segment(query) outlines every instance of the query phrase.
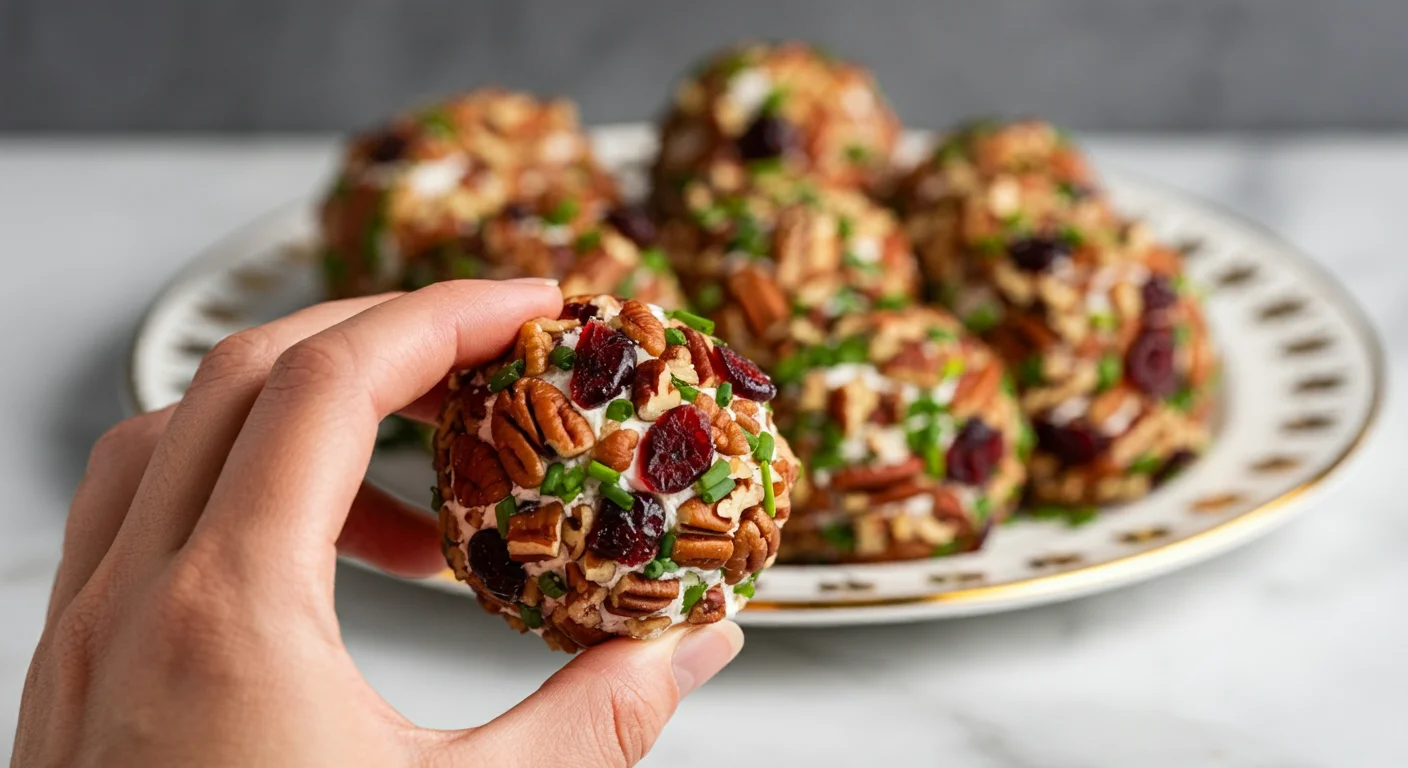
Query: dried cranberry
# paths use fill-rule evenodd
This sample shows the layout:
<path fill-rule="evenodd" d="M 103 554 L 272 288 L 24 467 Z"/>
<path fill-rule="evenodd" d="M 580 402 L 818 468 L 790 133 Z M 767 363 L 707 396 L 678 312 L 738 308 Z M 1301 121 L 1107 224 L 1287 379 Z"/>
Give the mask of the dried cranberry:
<path fill-rule="evenodd" d="M 487 528 L 477 532 L 471 537 L 468 547 L 468 560 L 471 571 L 479 578 L 483 585 L 492 595 L 506 601 L 516 601 L 522 593 L 527 578 L 522 565 L 510 559 L 506 543 L 495 528 Z"/>
<path fill-rule="evenodd" d="M 569 302 L 564 304 L 558 319 L 567 320 L 575 320 L 584 324 L 589 320 L 598 316 L 599 311 L 597 306 L 589 302 Z"/>
<path fill-rule="evenodd" d="M 758 402 L 767 402 L 776 396 L 777 388 L 768 375 L 763 372 L 756 364 L 726 346 L 716 345 L 715 350 L 723 369 L 726 380 L 732 384 L 733 394 Z"/>
<path fill-rule="evenodd" d="M 641 248 L 645 248 L 655 244 L 657 235 L 655 224 L 645 209 L 637 205 L 629 205 L 615 208 L 606 215 L 606 222 Z"/>
<path fill-rule="evenodd" d="M 763 113 L 759 115 L 741 136 L 736 141 L 736 146 L 740 156 L 746 161 L 776 158 L 781 156 L 797 143 L 796 129 L 789 123 L 776 115 Z"/>
<path fill-rule="evenodd" d="M 525 204 L 520 202 L 506 204 L 502 211 L 502 215 L 509 221 L 518 221 L 525 218 L 531 213 L 531 209 Z"/>
<path fill-rule="evenodd" d="M 1105 448 L 1108 439 L 1096 432 L 1088 423 L 1078 421 L 1057 425 L 1045 420 L 1034 423 L 1039 447 L 1067 466 L 1081 466 L 1094 461 Z"/>
<path fill-rule="evenodd" d="M 966 422 L 947 451 L 946 458 L 947 476 L 951 479 L 967 485 L 981 485 L 987 482 L 1003 456 L 1003 435 L 989 426 L 980 418 L 975 417 Z"/>
<path fill-rule="evenodd" d="M 571 246 L 563 245 L 556 245 L 549 248 L 550 257 L 556 272 L 560 274 L 568 271 L 576 260 L 577 256 L 576 252 Z"/>
<path fill-rule="evenodd" d="M 642 442 L 641 455 L 641 479 L 649 489 L 661 493 L 674 493 L 684 490 L 697 480 L 711 467 L 714 453 L 711 428 L 708 420 L 702 411 L 693 405 L 683 404 L 665 412 L 648 430 Z"/>
<path fill-rule="evenodd" d="M 1044 237 L 1030 237 L 1013 242 L 1008 248 L 1014 263 L 1018 268 L 1028 272 L 1039 273 L 1049 270 L 1058 258 L 1070 257 L 1070 246 L 1063 240 Z"/>
<path fill-rule="evenodd" d="M 1175 340 L 1171 330 L 1164 328 L 1151 328 L 1145 327 L 1135 339 L 1126 354 L 1124 370 L 1126 378 L 1142 391 L 1157 397 L 1166 397 L 1173 394 L 1178 388 L 1178 380 L 1175 370 Z"/>
<path fill-rule="evenodd" d="M 368 158 L 375 163 L 384 163 L 396 161 L 402 157 L 407 149 L 409 143 L 405 137 L 387 128 L 371 138 L 368 148 Z"/>
<path fill-rule="evenodd" d="M 1145 312 L 1159 312 L 1174 306 L 1178 300 L 1178 294 L 1172 282 L 1166 276 L 1154 274 L 1141 287 L 1141 293 Z"/>
<path fill-rule="evenodd" d="M 1156 485 L 1164 483 L 1171 479 L 1193 462 L 1198 455 L 1193 452 L 1185 449 L 1181 449 L 1174 452 L 1155 473 L 1152 478 L 1152 482 Z"/>
<path fill-rule="evenodd" d="M 632 379 L 636 363 L 635 346 L 626 335 L 597 321 L 589 321 L 583 327 L 575 353 L 575 362 L 570 383 L 571 398 L 577 405 L 589 409 L 599 407 L 617 396 Z"/>
<path fill-rule="evenodd" d="M 630 509 L 623 509 L 610 499 L 603 498 L 597 509 L 597 517 L 587 538 L 587 548 L 596 555 L 630 566 L 640 565 L 655 558 L 665 526 L 665 512 L 655 495 L 637 492 L 632 494 L 634 501 Z"/>

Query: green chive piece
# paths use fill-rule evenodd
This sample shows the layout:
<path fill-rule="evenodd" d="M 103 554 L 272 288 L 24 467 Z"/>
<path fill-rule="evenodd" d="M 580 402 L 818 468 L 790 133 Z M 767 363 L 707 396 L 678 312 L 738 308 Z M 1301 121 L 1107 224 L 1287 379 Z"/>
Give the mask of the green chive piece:
<path fill-rule="evenodd" d="M 943 379 L 950 379 L 957 378 L 963 374 L 966 369 L 966 363 L 961 357 L 953 356 L 946 359 L 943 370 Z"/>
<path fill-rule="evenodd" d="M 760 108 L 761 113 L 767 115 L 774 115 L 780 110 L 786 98 L 786 88 L 774 87 L 767 95 Z"/>
<path fill-rule="evenodd" d="M 573 501 L 584 487 L 586 476 L 585 466 L 578 466 L 565 472 L 561 484 L 561 488 L 558 495 L 564 503 Z"/>
<path fill-rule="evenodd" d="M 931 477 L 940 478 L 944 477 L 946 473 L 946 458 L 944 454 L 940 449 L 937 443 L 933 443 L 923 448 L 923 455 L 926 471 Z"/>
<path fill-rule="evenodd" d="M 687 614 L 693 607 L 704 595 L 708 588 L 707 584 L 699 583 L 690 586 L 685 589 L 682 606 L 681 614 Z"/>
<path fill-rule="evenodd" d="M 700 478 L 697 482 L 699 491 L 713 486 L 727 478 L 731 470 L 729 463 L 722 459 L 715 462 Z"/>
<path fill-rule="evenodd" d="M 699 287 L 694 298 L 694 306 L 705 312 L 711 311 L 722 305 L 724 299 L 722 287 L 717 283 L 710 282 Z"/>
<path fill-rule="evenodd" d="M 543 620 L 540 612 L 538 608 L 529 606 L 525 604 L 519 604 L 519 611 L 520 617 L 524 624 L 530 629 L 537 629 L 541 627 Z"/>
<path fill-rule="evenodd" d="M 1043 360 L 1039 354 L 1031 354 L 1019 364 L 1017 374 L 1019 380 L 1023 386 L 1037 386 L 1044 382 L 1045 377 Z"/>
<path fill-rule="evenodd" d="M 607 466 L 596 460 L 592 460 L 587 466 L 587 475 L 605 484 L 613 485 L 619 482 L 621 473 Z"/>
<path fill-rule="evenodd" d="M 575 351 L 569 347 L 563 346 L 556 346 L 549 354 L 549 362 L 564 371 L 572 370 L 575 362 Z"/>
<path fill-rule="evenodd" d="M 544 479 L 539 489 L 540 495 L 553 496 L 561 496 L 563 479 L 565 474 L 565 468 L 563 464 L 555 462 L 549 465 L 546 471 Z"/>
<path fill-rule="evenodd" d="M 509 519 L 516 511 L 516 501 L 512 495 L 506 497 L 496 504 L 495 509 L 496 519 L 498 531 L 501 537 L 506 538 L 508 533 L 509 525 Z"/>
<path fill-rule="evenodd" d="M 1036 444 L 1036 436 L 1032 427 L 1027 422 L 1023 421 L 1020 426 L 1016 448 L 1019 460 L 1026 461 Z"/>
<path fill-rule="evenodd" d="M 573 248 L 578 254 L 586 253 L 595 249 L 601 244 L 602 237 L 599 230 L 591 230 L 580 235 L 574 240 Z"/>
<path fill-rule="evenodd" d="M 491 392 L 498 392 L 510 386 L 522 376 L 525 364 L 523 360 L 516 360 L 501 368 L 490 377 L 488 386 Z"/>
<path fill-rule="evenodd" d="M 1174 325 L 1173 332 L 1175 344 L 1179 346 L 1184 346 L 1188 344 L 1192 337 L 1192 328 L 1188 324 L 1182 323 Z"/>
<path fill-rule="evenodd" d="M 674 533 L 669 533 L 661 538 L 659 546 L 659 557 L 664 558 L 668 558 L 672 556 L 677 537 Z"/>
<path fill-rule="evenodd" d="M 1100 391 L 1105 391 L 1117 385 L 1123 376 L 1123 365 L 1119 356 L 1114 354 L 1105 354 L 1099 361 L 1097 367 L 1098 380 L 1096 388 Z"/>
<path fill-rule="evenodd" d="M 618 399 L 611 402 L 607 407 L 605 413 L 606 418 L 619 422 L 623 422 L 631 418 L 634 414 L 634 406 L 630 401 L 623 399 Z"/>
<path fill-rule="evenodd" d="M 759 442 L 759 437 L 743 428 L 743 434 L 748 445 L 750 453 L 756 450 Z"/>
<path fill-rule="evenodd" d="M 1073 248 L 1078 248 L 1083 244 L 1085 239 L 1083 233 L 1075 227 L 1068 225 L 1061 228 L 1057 237 Z"/>
<path fill-rule="evenodd" d="M 676 320 L 697 331 L 710 335 L 714 334 L 715 324 L 713 321 L 690 312 L 683 310 L 674 310 L 666 313 L 668 317 Z"/>
<path fill-rule="evenodd" d="M 1169 406 L 1177 410 L 1185 412 L 1191 409 L 1196 401 L 1196 397 L 1193 391 L 1190 387 L 1185 386 L 1165 400 Z"/>
<path fill-rule="evenodd" d="M 770 433 L 764 432 L 759 435 L 757 449 L 753 452 L 754 458 L 761 462 L 767 462 L 772 460 L 774 454 L 775 444 L 775 440 Z"/>
<path fill-rule="evenodd" d="M 1092 326 L 1099 330 L 1108 331 L 1112 331 L 1116 329 L 1118 324 L 1114 314 L 1110 312 L 1098 312 L 1090 316 L 1089 321 Z"/>
<path fill-rule="evenodd" d="M 688 384 L 677 377 L 672 376 L 672 383 L 680 392 L 682 397 L 685 401 L 693 403 L 697 398 L 699 393 L 698 389 Z"/>
<path fill-rule="evenodd" d="M 725 479 L 703 491 L 700 495 L 701 500 L 710 504 L 715 503 L 727 496 L 735 488 L 736 484 L 732 478 L 725 478 Z"/>
<path fill-rule="evenodd" d="M 665 331 L 665 337 L 667 345 L 672 346 L 682 346 L 687 344 L 687 340 L 682 331 L 676 328 L 667 328 Z"/>
<path fill-rule="evenodd" d="M 755 587 L 754 583 L 751 579 L 733 586 L 733 592 L 746 598 L 752 598 L 755 594 Z"/>
<path fill-rule="evenodd" d="M 730 382 L 723 382 L 718 388 L 716 393 L 715 400 L 720 407 L 726 407 L 730 404 L 732 397 L 732 386 Z"/>
<path fill-rule="evenodd" d="M 565 224 L 575 218 L 578 212 L 578 205 L 575 199 L 571 198 L 565 198 L 559 202 L 545 215 L 544 220 L 553 225 L 560 225 Z"/>
<path fill-rule="evenodd" d="M 1066 522 L 1069 527 L 1078 527 L 1090 523 L 1098 517 L 1099 509 L 1093 506 L 1087 506 L 1070 509 L 1066 515 Z"/>
<path fill-rule="evenodd" d="M 635 500 L 633 496 L 626 490 L 618 485 L 608 484 L 601 484 L 601 492 L 611 501 L 624 510 L 630 510 L 634 506 Z"/>
<path fill-rule="evenodd" d="M 877 309 L 890 310 L 895 310 L 902 309 L 908 306 L 910 302 L 909 297 L 903 294 L 887 294 L 875 300 L 874 305 Z"/>
<path fill-rule="evenodd" d="M 561 578 L 557 574 L 550 572 L 545 572 L 539 575 L 538 582 L 539 588 L 542 593 L 550 598 L 560 598 L 566 594 L 567 590 L 565 585 Z"/>
<path fill-rule="evenodd" d="M 438 486 L 432 486 L 431 489 L 432 496 L 431 505 L 431 510 L 438 512 L 440 511 L 444 504 L 444 499 Z"/>
<path fill-rule="evenodd" d="M 428 111 L 421 116 L 421 124 L 429 132 L 446 138 L 453 137 L 457 131 L 456 125 L 451 117 L 441 109 L 435 108 Z"/>
<path fill-rule="evenodd" d="M 943 557 L 953 555 L 960 551 L 962 545 L 956 540 L 935 547 L 930 557 Z"/>
<path fill-rule="evenodd" d="M 990 516 L 992 511 L 991 506 L 991 502 L 987 496 L 979 496 L 975 501 L 974 506 L 974 510 L 976 521 L 980 523 L 985 522 Z"/>
<path fill-rule="evenodd" d="M 770 462 L 765 462 L 760 465 L 761 475 L 761 480 L 764 488 L 763 507 L 769 517 L 776 517 L 776 510 L 775 495 Z"/>
<path fill-rule="evenodd" d="M 853 220 L 847 216 L 840 216 L 838 222 L 838 234 L 843 240 L 848 239 L 854 234 L 854 227 Z"/>
<path fill-rule="evenodd" d="M 641 253 L 641 259 L 643 264 L 651 271 L 658 274 L 668 274 L 670 270 L 667 257 L 661 249 L 654 247 L 645 249 Z"/>
<path fill-rule="evenodd" d="M 1153 474 L 1162 466 L 1163 460 L 1146 453 L 1135 458 L 1128 467 L 1128 471 L 1135 474 Z"/>
<path fill-rule="evenodd" d="M 1003 237 L 999 235 L 987 235 L 975 239 L 973 246 L 975 250 L 982 254 L 989 255 L 995 255 L 1001 253 L 1005 247 L 1005 241 Z"/>
<path fill-rule="evenodd" d="M 653 580 L 659 579 L 664 574 L 664 566 L 660 560 L 654 560 L 644 565 L 643 574 L 646 578 Z"/>
<path fill-rule="evenodd" d="M 846 551 L 854 549 L 856 541 L 853 529 L 844 522 L 835 522 L 824 525 L 820 532 L 822 536 L 830 545 L 839 550 Z"/>
<path fill-rule="evenodd" d="M 957 336 L 954 332 L 947 329 L 934 327 L 929 329 L 926 334 L 929 339 L 938 342 L 947 342 L 956 340 Z"/>
<path fill-rule="evenodd" d="M 964 320 L 969 329 L 976 333 L 983 333 L 989 331 L 997 325 L 1000 319 L 998 309 L 992 304 L 983 304 L 970 313 Z"/>
<path fill-rule="evenodd" d="M 679 571 L 679 566 L 672 559 L 662 556 L 656 560 L 663 565 L 664 572 L 669 573 L 674 573 Z"/>

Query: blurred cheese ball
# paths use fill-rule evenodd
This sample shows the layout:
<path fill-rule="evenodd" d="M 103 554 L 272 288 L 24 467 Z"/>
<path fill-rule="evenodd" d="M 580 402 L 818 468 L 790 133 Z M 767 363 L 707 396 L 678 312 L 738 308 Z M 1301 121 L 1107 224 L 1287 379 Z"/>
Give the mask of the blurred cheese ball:
<path fill-rule="evenodd" d="M 927 558 L 980 548 L 990 529 L 1009 515 L 1019 501 L 1026 474 L 1024 463 L 1034 438 L 1023 419 L 1004 366 L 991 349 L 967 333 L 956 319 L 939 309 L 915 308 L 854 314 L 839 321 L 827 343 L 801 349 L 777 402 L 778 421 L 808 472 L 795 497 L 793 520 L 782 553 L 787 562 L 869 562 Z"/>
<path fill-rule="evenodd" d="M 900 205 L 923 266 L 928 289 L 994 346 L 1015 372 L 1023 406 L 1039 437 L 1031 465 L 1031 495 L 1035 502 L 1073 507 L 1124 501 L 1140 497 L 1206 447 L 1217 365 L 1196 292 L 1188 287 L 1180 253 L 1155 241 L 1144 225 L 1115 217 L 1077 148 L 1046 123 L 1022 122 L 1005 125 L 975 124 L 952 135 L 904 182 Z"/>
<path fill-rule="evenodd" d="M 769 173 L 754 180 L 746 189 L 726 193 L 698 182 L 686 185 L 687 216 L 665 222 L 662 239 L 696 309 L 717 321 L 720 337 L 769 368 L 797 345 L 819 343 L 837 318 L 876 307 L 896 307 L 910 303 L 918 293 L 919 277 L 909 241 L 895 216 L 857 191 L 820 188 L 810 180 Z"/>
<path fill-rule="evenodd" d="M 810 177 L 827 186 L 873 188 L 885 174 L 901 126 L 868 70 L 833 57 L 804 43 L 786 42 L 774 44 L 749 43 L 714 53 L 679 84 L 661 130 L 660 151 L 652 174 L 656 204 L 664 211 L 681 212 L 679 190 L 692 179 L 725 189 L 737 188 L 740 179 L 760 168 L 776 169 L 790 175 Z"/>
<path fill-rule="evenodd" d="M 347 146 L 336 180 L 321 204 L 320 215 L 327 286 L 333 296 L 365 295 L 404 287 L 409 275 L 441 274 L 420 264 L 448 246 L 477 238 L 481 224 L 514 204 L 542 207 L 571 204 L 582 217 L 601 217 L 617 198 L 615 183 L 599 165 L 579 124 L 575 106 L 564 100 L 543 101 L 526 94 L 486 88 L 397 117 L 378 130 L 354 137 Z"/>
<path fill-rule="evenodd" d="M 669 313 L 645 303 L 605 296 L 569 298 L 560 318 L 531 320 L 522 327 L 516 346 L 498 363 L 454 375 L 435 439 L 438 502 L 445 555 L 457 577 L 471 585 L 485 609 L 504 615 L 515 628 L 540 634 L 551 646 L 571 652 L 619 636 L 653 638 L 678 623 L 708 624 L 736 614 L 753 594 L 754 578 L 776 558 L 799 464 L 777 432 L 767 403 L 777 390 L 753 363 L 711 339 L 709 322 L 688 313 Z"/>

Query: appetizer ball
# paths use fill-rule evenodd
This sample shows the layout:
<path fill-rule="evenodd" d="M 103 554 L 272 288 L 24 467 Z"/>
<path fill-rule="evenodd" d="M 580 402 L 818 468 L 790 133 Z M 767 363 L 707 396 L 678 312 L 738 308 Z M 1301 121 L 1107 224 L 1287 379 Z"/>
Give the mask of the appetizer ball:
<path fill-rule="evenodd" d="M 831 323 L 843 315 L 876 307 L 908 305 L 917 294 L 920 280 L 909 242 L 896 218 L 861 194 L 850 190 L 819 188 L 808 180 L 770 174 L 742 193 L 721 193 L 701 183 L 686 187 L 689 218 L 667 221 L 663 238 L 696 308 L 717 321 L 721 337 L 768 368 L 797 344 L 821 343 Z"/>
<path fill-rule="evenodd" d="M 669 313 L 639 301 L 603 296 L 570 298 L 560 318 L 526 322 L 514 349 L 497 363 L 454 375 L 435 439 L 441 531 L 446 556 L 457 577 L 470 585 L 487 610 L 504 615 L 513 627 L 541 635 L 551 646 L 571 652 L 618 636 L 653 638 L 678 623 L 712 623 L 735 614 L 753 593 L 754 578 L 776 558 L 799 466 L 788 445 L 776 432 L 768 402 L 777 392 L 769 377 L 750 361 L 713 339 L 708 321 L 685 312 Z"/>
<path fill-rule="evenodd" d="M 1020 499 L 1033 437 L 1023 418 L 1003 365 L 991 349 L 967 333 L 956 319 L 939 309 L 913 308 L 851 315 L 839 321 L 828 343 L 803 349 L 797 362 L 788 360 L 789 378 L 778 401 L 778 421 L 809 473 L 794 503 L 795 515 L 782 556 L 788 562 L 869 562 L 927 558 L 978 549 L 992 527 L 1007 517 Z"/>
<path fill-rule="evenodd" d="M 747 44 L 715 53 L 679 85 L 661 131 L 661 148 L 653 173 L 655 200 L 663 210 L 680 213 L 679 189 L 696 178 L 726 190 L 738 189 L 742 178 L 762 167 L 813 178 L 826 185 L 873 189 L 886 171 L 901 125 L 868 71 L 852 63 L 840 61 L 804 43 L 789 42 L 776 44 Z"/>
<path fill-rule="evenodd" d="M 376 131 L 352 138 L 336 180 L 321 206 L 320 221 L 325 247 L 324 263 L 329 291 L 336 296 L 363 295 L 402 287 L 420 259 L 433 258 L 439 248 L 476 235 L 482 221 L 503 211 L 510 204 L 570 205 L 589 214 L 605 209 L 617 198 L 615 183 L 593 158 L 587 138 L 578 124 L 575 106 L 564 100 L 541 101 L 525 94 L 485 88 L 396 118 Z"/>

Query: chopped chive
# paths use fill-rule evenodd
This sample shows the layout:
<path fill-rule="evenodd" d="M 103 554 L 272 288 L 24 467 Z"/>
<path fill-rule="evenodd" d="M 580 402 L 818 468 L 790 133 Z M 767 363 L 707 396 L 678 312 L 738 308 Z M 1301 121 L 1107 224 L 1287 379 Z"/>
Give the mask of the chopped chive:
<path fill-rule="evenodd" d="M 972 311 L 964 320 L 969 329 L 976 333 L 984 333 L 995 327 L 1000 320 L 998 310 L 993 304 L 983 304 Z"/>
<path fill-rule="evenodd" d="M 1069 527 L 1078 527 L 1090 523 L 1098 517 L 1099 509 L 1093 506 L 1087 506 L 1083 507 L 1079 507 L 1068 510 L 1066 514 L 1066 522 Z"/>
<path fill-rule="evenodd" d="M 1158 470 L 1163 464 L 1162 460 L 1149 454 L 1145 453 L 1135 458 L 1129 466 L 1128 471 L 1135 474 L 1152 474 Z"/>
<path fill-rule="evenodd" d="M 910 302 L 909 297 L 903 294 L 888 294 L 877 298 L 874 302 L 875 308 L 885 310 L 897 310 L 902 309 L 908 306 Z"/>
<path fill-rule="evenodd" d="M 509 523 L 509 519 L 516 511 L 516 501 L 512 495 L 506 497 L 496 504 L 495 509 L 496 519 L 498 531 L 502 538 L 506 538 L 508 533 Z"/>
<path fill-rule="evenodd" d="M 962 545 L 959 541 L 955 540 L 935 547 L 931 554 L 931 557 L 945 557 L 955 554 L 961 550 Z"/>
<path fill-rule="evenodd" d="M 1120 382 L 1123 374 L 1123 366 L 1120 357 L 1114 354 L 1105 354 L 1099 361 L 1097 367 L 1098 378 L 1097 383 L 1097 390 L 1102 391 L 1110 389 Z"/>
<path fill-rule="evenodd" d="M 566 587 L 561 578 L 557 574 L 550 572 L 545 572 L 539 575 L 538 582 L 539 588 L 542 593 L 550 598 L 560 598 L 566 594 Z"/>
<path fill-rule="evenodd" d="M 838 233 L 841 239 L 845 240 L 850 238 L 854 231 L 854 225 L 852 219 L 846 216 L 840 216 L 838 222 Z"/>
<path fill-rule="evenodd" d="M 623 399 L 612 400 L 605 410 L 605 415 L 608 419 L 619 422 L 623 422 L 631 418 L 634 414 L 634 406 L 630 401 Z"/>
<path fill-rule="evenodd" d="M 735 481 L 731 478 L 727 478 L 703 491 L 700 495 L 700 499 L 706 503 L 711 504 L 717 502 L 732 492 L 736 485 Z"/>
<path fill-rule="evenodd" d="M 715 323 L 711 320 L 685 310 L 674 310 L 667 312 L 667 316 L 680 322 L 693 329 L 706 334 L 713 335 L 715 328 Z"/>
<path fill-rule="evenodd" d="M 742 429 L 746 441 L 749 447 L 749 452 L 756 450 L 759 442 L 759 437 L 745 429 Z"/>
<path fill-rule="evenodd" d="M 436 512 L 440 511 L 444 504 L 444 499 L 438 486 L 432 486 L 431 489 L 432 496 L 431 503 L 431 509 Z"/>
<path fill-rule="evenodd" d="M 571 370 L 575 362 L 575 351 L 569 347 L 563 346 L 557 346 L 549 353 L 549 362 L 564 371 Z"/>
<path fill-rule="evenodd" d="M 1021 422 L 1016 446 L 1018 458 L 1025 462 L 1036 444 L 1036 436 L 1034 431 L 1030 425 L 1024 421 Z"/>
<path fill-rule="evenodd" d="M 708 584 L 699 583 L 690 586 L 685 589 L 682 605 L 681 615 L 687 614 L 693 607 L 704 595 L 708 588 Z"/>
<path fill-rule="evenodd" d="M 1020 383 L 1024 386 L 1036 386 L 1042 384 L 1045 378 L 1043 360 L 1039 354 L 1032 354 L 1026 358 L 1019 364 L 1017 373 Z"/>
<path fill-rule="evenodd" d="M 642 251 L 640 256 L 643 264 L 654 273 L 661 274 L 669 273 L 669 267 L 668 260 L 664 252 L 660 248 L 652 247 Z"/>
<path fill-rule="evenodd" d="M 913 402 L 907 407 L 907 416 L 911 417 L 939 413 L 945 410 L 944 406 L 937 403 L 929 393 L 923 393 Z"/>
<path fill-rule="evenodd" d="M 665 331 L 665 337 L 667 345 L 674 346 L 682 346 L 687 344 L 687 340 L 682 331 L 676 328 L 667 328 Z"/>
<path fill-rule="evenodd" d="M 602 236 L 599 230 L 591 230 L 580 235 L 574 240 L 573 249 L 579 254 L 588 252 L 598 247 L 601 243 Z"/>
<path fill-rule="evenodd" d="M 769 517 L 776 517 L 775 494 L 773 483 L 770 462 L 763 462 L 760 466 L 761 476 L 761 480 L 764 490 L 763 507 Z"/>
<path fill-rule="evenodd" d="M 991 514 L 991 500 L 986 496 L 978 496 L 974 503 L 975 520 L 981 524 L 987 520 Z"/>
<path fill-rule="evenodd" d="M 613 485 L 619 482 L 621 473 L 593 459 L 587 466 L 587 475 L 605 484 Z"/>
<path fill-rule="evenodd" d="M 656 580 L 660 578 L 664 572 L 664 566 L 660 560 L 653 560 L 645 565 L 642 573 L 647 579 Z"/>
<path fill-rule="evenodd" d="M 655 562 L 660 562 L 665 573 L 676 573 L 679 569 L 678 564 L 668 557 L 662 556 Z"/>
<path fill-rule="evenodd" d="M 976 238 L 973 243 L 974 249 L 980 253 L 988 255 L 995 255 L 1001 253 L 1005 247 L 1005 240 L 999 235 L 989 235 Z"/>
<path fill-rule="evenodd" d="M 820 531 L 822 538 L 835 548 L 844 551 L 852 550 L 855 546 L 855 535 L 853 529 L 844 522 L 833 522 L 823 526 Z"/>
<path fill-rule="evenodd" d="M 733 586 L 733 592 L 746 598 L 752 598 L 755 594 L 755 586 L 753 580 L 749 580 Z"/>
<path fill-rule="evenodd" d="M 454 122 L 446 112 L 438 108 L 434 108 L 423 114 L 420 120 L 422 126 L 429 132 L 445 138 L 453 137 L 457 130 Z"/>
<path fill-rule="evenodd" d="M 677 537 L 674 533 L 669 533 L 661 538 L 659 546 L 659 557 L 664 558 L 668 558 L 672 556 Z"/>
<path fill-rule="evenodd" d="M 726 407 L 730 404 L 732 397 L 732 386 L 730 382 L 723 382 L 718 388 L 716 393 L 715 400 L 720 407 Z"/>
<path fill-rule="evenodd" d="M 558 462 L 554 462 L 547 468 L 544 479 L 539 489 L 540 495 L 551 496 L 561 496 L 563 478 L 565 473 L 565 468 L 563 464 Z"/>
<path fill-rule="evenodd" d="M 966 369 L 966 362 L 960 357 L 954 356 L 946 359 L 942 374 L 944 379 L 949 379 L 956 378 L 962 375 Z"/>
<path fill-rule="evenodd" d="M 577 466 L 565 472 L 561 484 L 559 496 L 565 503 L 574 500 L 584 487 L 586 476 L 585 466 Z"/>
<path fill-rule="evenodd" d="M 848 160 L 853 163 L 865 163 L 870 158 L 871 154 L 870 150 L 866 147 L 860 144 L 850 144 L 845 149 L 845 155 Z"/>
<path fill-rule="evenodd" d="M 671 376 L 672 383 L 680 392 L 682 397 L 685 401 L 693 403 L 697 398 L 699 393 L 698 389 L 688 384 L 677 377 Z"/>
<path fill-rule="evenodd" d="M 1188 324 L 1182 323 L 1174 325 L 1173 334 L 1175 344 L 1179 346 L 1185 346 L 1190 340 L 1192 336 L 1192 329 Z"/>
<path fill-rule="evenodd" d="M 774 454 L 775 440 L 770 433 L 764 432 L 759 435 L 757 448 L 753 452 L 754 458 L 761 462 L 767 462 L 772 460 Z"/>
<path fill-rule="evenodd" d="M 565 198 L 557 203 L 544 217 L 545 221 L 553 225 L 560 225 L 565 224 L 575 218 L 578 212 L 578 205 L 574 198 Z"/>
<path fill-rule="evenodd" d="M 728 461 L 720 459 L 713 464 L 699 479 L 697 483 L 698 490 L 702 491 L 717 484 L 728 477 L 731 471 L 731 467 Z"/>
<path fill-rule="evenodd" d="M 491 392 L 498 392 L 510 386 L 522 376 L 525 363 L 522 359 L 514 361 L 498 370 L 490 377 L 488 385 Z"/>
<path fill-rule="evenodd" d="M 530 629 L 537 629 L 541 627 L 543 620 L 539 609 L 525 604 L 519 604 L 519 615 L 524 624 Z"/>
<path fill-rule="evenodd" d="M 604 483 L 600 486 L 602 492 L 608 499 L 619 507 L 624 510 L 629 510 L 633 508 L 635 501 L 634 497 L 627 491 L 618 485 Z"/>
<path fill-rule="evenodd" d="M 929 329 L 926 334 L 929 339 L 938 342 L 945 342 L 954 341 L 958 338 L 955 333 L 947 329 L 934 327 Z"/>
<path fill-rule="evenodd" d="M 924 447 L 923 452 L 926 473 L 935 478 L 941 478 L 945 476 L 946 472 L 946 458 L 944 454 L 940 449 L 938 443 L 932 443 Z"/>
<path fill-rule="evenodd" d="M 1196 398 L 1193 391 L 1190 387 L 1185 386 L 1167 399 L 1166 402 L 1169 406 L 1177 410 L 1185 412 L 1191 409 L 1194 403 Z"/>
<path fill-rule="evenodd" d="M 1083 233 L 1078 229 L 1072 226 L 1068 225 L 1061 228 L 1058 234 L 1058 238 L 1073 248 L 1078 248 L 1083 244 L 1085 239 Z"/>
<path fill-rule="evenodd" d="M 722 287 L 717 283 L 710 282 L 700 286 L 695 295 L 693 305 L 701 311 L 709 312 L 721 306 L 724 300 Z"/>
<path fill-rule="evenodd" d="M 785 88 L 779 87 L 774 87 L 768 94 L 762 103 L 760 110 L 761 113 L 767 115 L 773 115 L 780 111 L 781 107 L 787 96 Z"/>
<path fill-rule="evenodd" d="M 1092 326 L 1099 330 L 1108 331 L 1114 331 L 1117 327 L 1117 321 L 1113 313 L 1109 312 L 1097 312 L 1090 316 L 1089 321 Z"/>

